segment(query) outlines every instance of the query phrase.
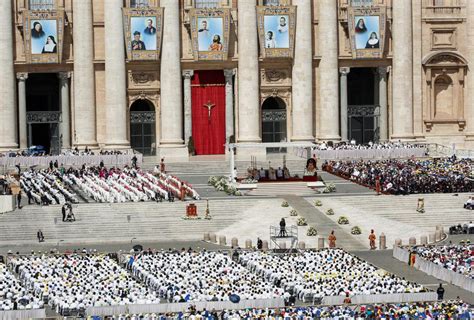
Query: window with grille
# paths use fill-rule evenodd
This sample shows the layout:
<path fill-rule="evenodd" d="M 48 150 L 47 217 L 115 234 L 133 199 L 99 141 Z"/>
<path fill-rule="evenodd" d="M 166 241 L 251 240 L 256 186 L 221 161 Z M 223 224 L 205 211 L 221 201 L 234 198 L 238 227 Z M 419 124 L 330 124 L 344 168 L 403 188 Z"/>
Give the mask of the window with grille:
<path fill-rule="evenodd" d="M 149 0 L 131 0 L 130 3 L 130 7 L 133 8 L 148 7 L 149 5 Z"/>
<path fill-rule="evenodd" d="M 374 5 L 374 0 L 351 0 L 351 6 L 355 7 L 359 7 L 368 6 Z"/>
<path fill-rule="evenodd" d="M 29 0 L 29 9 L 32 10 L 54 10 L 55 8 L 55 0 Z"/>
<path fill-rule="evenodd" d="M 264 6 L 279 6 L 280 4 L 280 0 L 264 0 L 263 3 Z"/>
<path fill-rule="evenodd" d="M 195 8 L 218 8 L 221 0 L 195 0 Z"/>

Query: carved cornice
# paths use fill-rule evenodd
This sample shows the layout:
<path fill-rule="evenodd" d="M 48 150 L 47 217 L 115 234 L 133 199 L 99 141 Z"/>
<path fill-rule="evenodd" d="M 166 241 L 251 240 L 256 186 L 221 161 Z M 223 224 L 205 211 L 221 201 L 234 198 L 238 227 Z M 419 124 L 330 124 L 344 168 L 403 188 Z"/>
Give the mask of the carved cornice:
<path fill-rule="evenodd" d="M 155 81 L 156 77 L 156 73 L 154 72 L 141 72 L 133 71 L 129 73 L 129 78 L 132 83 L 137 84 L 143 84 Z"/>
<path fill-rule="evenodd" d="M 155 107 L 158 105 L 159 97 L 159 91 L 157 90 L 141 90 L 139 91 L 129 91 L 128 94 L 129 101 L 129 105 L 132 105 L 135 101 L 142 100 L 148 100 L 154 103 Z"/>

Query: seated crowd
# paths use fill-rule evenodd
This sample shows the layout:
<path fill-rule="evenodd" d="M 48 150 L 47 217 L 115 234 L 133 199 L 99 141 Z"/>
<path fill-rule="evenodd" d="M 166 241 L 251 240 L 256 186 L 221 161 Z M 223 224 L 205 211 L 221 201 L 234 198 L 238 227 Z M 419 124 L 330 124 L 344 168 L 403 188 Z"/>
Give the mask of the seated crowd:
<path fill-rule="evenodd" d="M 311 148 L 314 150 L 371 150 L 394 149 L 400 148 L 407 149 L 423 147 L 419 145 L 399 142 L 388 142 L 390 141 L 377 143 L 370 142 L 366 144 L 356 144 L 355 139 L 347 143 L 345 142 L 336 143 L 328 142 L 329 143 L 323 142 L 318 144 Z"/>
<path fill-rule="evenodd" d="M 452 157 L 450 158 L 423 160 L 403 160 L 365 161 L 361 160 L 355 161 L 327 161 L 323 163 L 322 169 L 329 172 L 369 187 L 374 188 L 377 186 L 377 180 L 379 181 L 381 192 L 393 194 L 434 193 L 469 192 L 473 190 L 474 186 L 474 180 L 470 178 L 471 173 L 474 168 L 472 159 L 458 159 Z"/>
<path fill-rule="evenodd" d="M 67 202 L 78 203 L 78 199 L 74 191 L 69 188 L 71 187 L 64 184 L 60 171 L 56 170 L 52 171 L 48 170 L 40 170 L 36 171 L 32 169 L 31 170 L 23 172 L 21 176 L 20 183 L 22 189 L 28 197 L 30 204 L 31 200 L 37 204 L 49 205 L 50 204 L 63 204 Z"/>
<path fill-rule="evenodd" d="M 298 299 L 306 301 L 327 296 L 345 296 L 400 293 L 414 293 L 427 291 L 421 286 L 383 271 L 356 257 L 340 249 L 331 249 L 333 250 L 307 251 L 298 256 L 280 255 L 269 255 L 258 252 L 246 252 L 240 255 L 240 261 L 251 271 L 288 292 L 292 292 Z"/>
<path fill-rule="evenodd" d="M 199 200 L 199 194 L 187 183 L 173 176 L 158 172 L 152 173 L 139 169 L 126 166 L 122 169 L 113 167 L 108 169 L 103 166 L 83 166 L 79 169 L 70 168 L 66 170 L 64 167 L 35 170 L 31 169 L 22 173 L 21 186 L 30 199 L 39 204 L 63 204 L 67 202 L 78 203 L 78 195 L 74 190 L 75 186 L 88 197 L 98 202 L 110 202 L 144 201 L 153 200 L 157 201 L 174 199 L 174 197 L 181 199 L 188 197 Z"/>
<path fill-rule="evenodd" d="M 10 262 L 13 268 L 19 275 L 20 280 L 29 288 L 33 290 L 34 296 L 45 301 L 60 314 L 74 313 L 92 306 L 109 306 L 131 304 L 146 304 L 159 303 L 160 299 L 156 296 L 154 292 L 139 282 L 135 281 L 129 273 L 120 267 L 116 261 L 106 255 L 74 254 L 70 255 L 59 255 L 53 256 L 37 255 L 13 257 Z"/>
<path fill-rule="evenodd" d="M 45 149 L 40 150 L 36 150 L 32 153 L 30 149 L 19 151 L 13 151 L 4 153 L 0 153 L 0 157 L 38 157 L 51 156 Z M 86 146 L 84 150 L 79 150 L 77 146 L 73 149 L 63 149 L 59 155 L 66 156 L 78 156 L 95 155 L 94 150 L 90 149 Z M 126 154 L 132 151 L 116 150 L 101 150 L 96 154 L 101 155 L 119 155 Z"/>
<path fill-rule="evenodd" d="M 3 263 L 0 263 L 0 311 L 20 310 L 31 309 L 39 309 L 43 307 L 43 302 L 42 300 L 32 296 L 21 284 L 11 272 L 7 268 Z"/>
<path fill-rule="evenodd" d="M 473 221 L 471 221 L 468 223 L 460 224 L 451 226 L 449 229 L 449 234 L 474 234 L 474 225 Z"/>
<path fill-rule="evenodd" d="M 129 264 L 135 276 L 137 276 L 153 289 L 158 292 L 160 297 L 164 298 L 170 302 L 207 301 L 229 301 L 231 295 L 236 294 L 242 299 L 246 300 L 278 298 L 283 295 L 283 290 L 268 282 L 263 282 L 255 275 L 241 265 L 233 261 L 230 256 L 219 252 L 213 252 L 203 251 L 199 253 L 188 251 L 177 252 L 163 251 L 155 254 L 144 254 L 130 260 Z"/>
<path fill-rule="evenodd" d="M 415 252 L 421 257 L 447 269 L 464 275 L 469 278 L 474 279 L 474 244 L 455 245 L 434 246 L 422 246 L 416 247 Z"/>
<path fill-rule="evenodd" d="M 333 306 L 318 306 L 288 307 L 276 309 L 262 309 L 254 308 L 242 310 L 224 310 L 220 311 L 210 310 L 197 311 L 193 306 L 187 312 L 160 314 L 145 314 L 119 315 L 103 318 L 109 320 L 163 320 L 174 319 L 211 320 L 270 319 L 275 320 L 298 319 L 380 319 L 398 319 L 402 320 L 421 319 L 472 319 L 474 316 L 474 312 L 470 305 L 459 300 L 452 301 L 389 304 L 355 305 Z"/>

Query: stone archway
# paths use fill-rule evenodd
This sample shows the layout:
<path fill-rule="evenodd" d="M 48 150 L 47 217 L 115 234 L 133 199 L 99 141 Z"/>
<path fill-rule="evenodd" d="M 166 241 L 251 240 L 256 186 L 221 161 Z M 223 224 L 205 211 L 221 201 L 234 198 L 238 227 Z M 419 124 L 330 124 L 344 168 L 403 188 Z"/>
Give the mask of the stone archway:
<path fill-rule="evenodd" d="M 155 107 L 152 102 L 146 99 L 140 99 L 133 102 L 130 108 L 130 142 L 133 149 L 145 155 L 154 155 L 156 152 L 156 133 L 155 129 L 156 117 Z"/>
<path fill-rule="evenodd" d="M 278 142 L 287 141 L 287 106 L 285 102 L 281 98 L 277 97 L 267 97 L 263 102 L 261 110 L 262 128 L 262 142 Z M 279 148 L 269 149 L 268 148 L 268 152 L 275 152 L 284 151 Z"/>

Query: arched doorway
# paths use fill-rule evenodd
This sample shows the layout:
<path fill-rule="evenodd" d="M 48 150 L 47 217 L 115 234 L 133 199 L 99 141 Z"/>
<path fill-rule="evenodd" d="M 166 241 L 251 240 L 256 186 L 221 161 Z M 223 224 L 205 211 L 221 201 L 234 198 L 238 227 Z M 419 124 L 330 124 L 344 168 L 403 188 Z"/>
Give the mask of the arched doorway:
<path fill-rule="evenodd" d="M 131 147 L 135 150 L 145 155 L 155 155 L 155 144 L 156 140 L 155 135 L 155 109 L 152 103 L 148 100 L 137 100 L 130 106 L 130 137 Z"/>
<path fill-rule="evenodd" d="M 286 141 L 287 137 L 287 125 L 286 127 L 287 117 L 286 104 L 281 98 L 277 97 L 269 97 L 263 102 L 262 107 L 262 142 L 279 142 Z M 266 152 L 286 152 L 286 149 L 278 148 L 269 148 Z"/>

